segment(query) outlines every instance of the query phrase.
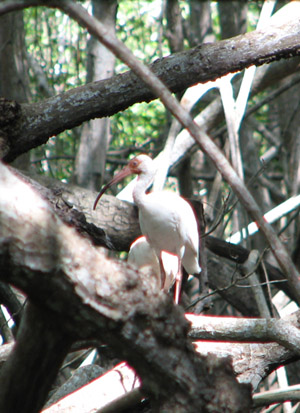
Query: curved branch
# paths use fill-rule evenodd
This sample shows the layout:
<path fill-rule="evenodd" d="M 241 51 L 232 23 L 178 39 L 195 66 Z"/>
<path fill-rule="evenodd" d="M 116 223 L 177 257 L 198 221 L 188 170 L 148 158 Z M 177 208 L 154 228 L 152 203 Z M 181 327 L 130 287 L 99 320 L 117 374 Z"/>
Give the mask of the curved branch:
<path fill-rule="evenodd" d="M 11 413 L 19 411 L 26 413 L 30 413 L 39 412 L 43 405 L 53 382 L 63 361 L 67 354 L 73 338 L 62 330 L 53 314 L 29 304 L 24 312 L 16 344 L 8 359 L 0 370 L 0 411 Z"/>

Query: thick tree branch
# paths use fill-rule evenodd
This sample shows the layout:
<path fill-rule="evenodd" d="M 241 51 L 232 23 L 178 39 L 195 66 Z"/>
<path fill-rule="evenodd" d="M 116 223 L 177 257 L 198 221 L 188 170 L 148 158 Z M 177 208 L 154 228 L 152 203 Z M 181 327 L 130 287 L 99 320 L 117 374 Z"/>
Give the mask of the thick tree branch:
<path fill-rule="evenodd" d="M 276 330 L 281 330 L 282 324 L 292 324 L 295 328 L 299 326 L 299 313 L 295 313 L 283 320 L 271 320 L 218 317 L 205 317 L 186 314 L 186 318 L 193 324 L 189 336 L 194 339 L 207 340 L 195 343 L 197 350 L 204 355 L 214 350 L 219 357 L 223 357 L 226 353 L 231 355 L 235 373 L 239 381 L 251 384 L 254 390 L 258 384 L 271 370 L 283 364 L 289 363 L 292 359 L 299 358 L 299 346 L 294 347 L 294 351 L 287 350 L 290 345 L 285 348 L 274 343 L 264 344 L 275 337 L 278 342 Z M 91 410 L 99 407 L 99 399 L 102 406 L 106 405 L 107 401 L 118 398 L 115 402 L 106 406 L 103 411 L 115 411 L 117 407 L 126 401 L 132 403 L 138 403 L 141 397 L 140 393 L 134 393 L 136 397 L 132 399 L 130 390 L 139 385 L 134 378 L 134 374 L 128 365 L 122 363 L 96 380 L 60 401 L 49 409 L 49 413 L 75 405 L 78 400 L 86 400 L 85 410 Z M 254 344 L 242 343 L 245 341 L 254 341 Z M 120 371 L 120 376 L 116 375 L 116 371 Z M 97 400 L 92 396 L 97 393 Z M 285 340 L 291 343 L 288 336 Z M 229 350 L 232 345 L 233 351 Z M 124 398 L 120 398 L 123 394 Z"/>
<path fill-rule="evenodd" d="M 23 180 L 27 182 L 45 198 L 52 206 L 57 215 L 66 223 L 72 226 L 81 234 L 87 237 L 96 245 L 105 246 L 109 249 L 120 251 L 128 251 L 132 242 L 141 234 L 138 219 L 138 213 L 137 209 L 133 204 L 119 200 L 111 196 L 107 196 L 99 205 L 96 211 L 91 210 L 97 193 L 93 191 L 71 184 L 66 184 L 58 180 L 40 175 L 26 176 L 15 169 L 15 173 Z"/>
<path fill-rule="evenodd" d="M 201 382 L 201 375 L 207 375 L 207 371 L 194 355 L 185 336 L 187 327 L 178 308 L 174 308 L 172 302 L 153 289 L 150 279 L 138 277 L 137 273 L 117 262 L 110 262 L 92 247 L 88 241 L 81 238 L 72 229 L 65 226 L 34 191 L 7 168 L 1 165 L 0 234 L 1 245 L 0 252 L 0 272 L 5 281 L 13 283 L 26 291 L 39 307 L 51 310 L 64 327 L 65 334 L 83 338 L 92 337 L 104 339 L 111 344 L 122 358 L 127 359 L 143 379 L 144 389 L 150 396 L 158 397 L 157 403 L 162 405 L 172 392 L 176 391 L 179 395 L 179 404 L 184 403 L 180 389 L 187 384 L 181 374 L 192 374 L 188 384 L 194 386 L 195 382 Z M 261 347 L 260 351 L 265 353 L 264 372 L 269 371 L 278 363 L 295 358 L 295 353 L 289 350 L 276 352 L 278 347 L 273 345 Z M 247 366 L 250 358 L 256 357 L 254 346 L 247 345 L 244 367 L 243 380 L 257 384 L 257 368 L 250 372 Z M 230 345 L 231 351 L 238 365 L 241 348 L 234 354 L 234 346 Z M 159 396 L 159 386 L 163 386 L 164 396 Z M 217 369 L 218 374 L 225 367 L 222 363 Z M 217 386 L 217 382 L 210 376 L 209 380 Z M 216 380 L 226 380 L 223 375 Z M 163 375 L 158 381 L 156 374 Z M 190 411 L 194 411 L 195 407 L 193 403 Z M 165 380 L 170 381 L 166 388 Z M 10 271 L 3 272 L 3 267 Z M 209 352 L 213 347 L 210 342 Z"/>
<path fill-rule="evenodd" d="M 238 378 L 241 383 L 250 383 L 254 391 L 261 382 L 263 378 L 267 377 L 271 372 L 282 365 L 285 365 L 298 359 L 293 352 L 275 343 L 248 343 L 226 342 L 196 341 L 194 344 L 197 350 L 201 355 L 205 356 L 211 353 L 221 358 L 231 356 L 233 361 L 234 370 Z"/>
<path fill-rule="evenodd" d="M 38 103 L 21 105 L 19 110 L 12 122 L 0 126 L 2 133 L 2 156 L 7 162 L 15 159 L 18 155 L 44 143 L 52 136 L 64 130 L 73 128 L 85 121 L 98 117 L 109 116 L 128 107 L 137 102 L 153 100 L 158 96 L 141 80 L 130 71 L 104 81 L 92 83 L 72 90 Z M 270 26 L 263 31 L 256 31 L 237 37 L 212 44 L 204 44 L 184 52 L 174 54 L 154 62 L 150 67 L 154 72 L 172 92 L 179 92 L 197 83 L 213 80 L 227 73 L 239 71 L 253 64 L 259 65 L 283 58 L 299 55 L 299 44 L 298 39 L 299 21 L 292 21 L 274 29 Z M 10 2 L 12 12 L 14 2 L 16 7 L 27 7 L 43 3 L 41 0 L 40 1 Z M 7 4 L 0 4 L 0 15 L 8 11 Z M 63 1 L 55 2 L 46 1 L 45 5 L 52 5 L 63 6 Z"/>
<path fill-rule="evenodd" d="M 120 251 L 128 251 L 131 243 L 140 235 L 140 231 L 136 207 L 132 204 L 113 197 L 104 195 L 96 211 L 92 211 L 91 207 L 97 194 L 92 191 L 82 188 L 38 175 L 34 176 L 35 180 L 29 178 L 15 171 L 24 180 L 28 182 L 45 198 L 50 202 L 57 215 L 66 223 L 73 226 L 78 232 L 88 238 L 96 245 L 104 245 L 108 248 Z M 210 289 L 220 290 L 219 294 L 245 316 L 260 316 L 255 304 L 251 290 L 232 285 L 232 274 L 236 272 L 236 267 L 218 257 L 223 257 L 237 264 L 245 263 L 249 255 L 249 250 L 242 247 L 208 235 L 202 239 L 206 247 L 216 255 L 209 254 L 208 265 Z M 271 281 L 284 281 L 275 285 L 278 289 L 282 289 L 291 299 L 296 300 L 293 292 L 280 270 L 270 264 L 265 263 L 268 272 L 268 276 Z M 193 204 L 196 214 L 200 213 L 198 203 Z M 238 284 L 248 285 L 248 280 L 240 280 Z M 260 266 L 258 271 L 263 272 Z"/>
<path fill-rule="evenodd" d="M 81 237 L 71 228 L 63 224 L 40 196 L 6 167 L 0 164 L 1 181 L 0 216 L 0 273 L 3 281 L 11 283 L 23 290 L 37 306 L 51 311 L 63 323 L 65 334 L 78 338 L 100 338 L 110 344 L 117 354 L 135 368 L 143 383 L 143 390 L 150 398 L 154 407 L 167 411 L 174 411 L 174 405 L 178 412 L 211 411 L 222 412 L 223 402 L 231 412 L 247 411 L 250 401 L 248 388 L 240 386 L 234 378 L 228 361 L 198 358 L 187 336 L 188 325 L 179 307 L 174 306 L 172 299 L 156 289 L 151 280 L 151 275 L 141 278 L 136 270 L 119 262 L 109 260 L 87 240 Z M 207 402 L 206 391 L 215 394 L 219 393 L 220 380 L 224 391 L 222 404 L 219 397 Z M 14 397 L 18 397 L 17 388 Z M 13 379 L 7 376 L 7 380 Z"/>
<path fill-rule="evenodd" d="M 219 317 L 205 317 L 186 314 L 186 318 L 193 324 L 189 335 L 189 337 L 203 340 L 194 342 L 198 352 L 204 356 L 209 353 L 213 353 L 221 357 L 231 356 L 234 370 L 239 381 L 250 384 L 255 389 L 261 380 L 267 376 L 271 371 L 282 365 L 287 364 L 299 358 L 298 354 L 298 347 L 295 352 L 273 342 L 265 343 L 271 339 L 266 328 L 265 329 L 266 320 L 262 320 Z M 107 397 L 111 398 L 113 392 L 115 397 L 124 393 L 124 388 L 119 378 L 113 371 L 121 366 L 115 366 L 117 367 L 89 385 L 79 389 L 77 393 L 71 395 L 66 399 L 59 401 L 54 409 L 63 408 L 74 404 L 76 400 L 88 399 L 87 404 L 96 408 L 100 397 L 104 405 Z M 124 374 L 124 380 L 129 379 L 129 382 L 123 383 L 126 389 L 131 389 L 134 382 L 130 368 L 122 363 L 122 377 Z M 289 323 L 298 328 L 299 324 L 299 313 L 297 312 L 279 321 L 279 329 L 281 322 Z M 97 392 L 97 400 L 94 399 L 93 394 Z M 105 381 L 105 376 L 109 377 L 108 384 Z M 241 343 L 241 341 L 248 341 L 248 343 Z M 105 389 L 107 384 L 110 389 Z M 271 323 L 277 323 L 273 319 Z M 255 343 L 249 343 L 250 340 Z M 103 393 L 103 397 L 99 396 Z"/>
<path fill-rule="evenodd" d="M 104 195 L 96 211 L 92 211 L 91 207 L 97 194 L 92 191 L 38 175 L 34 176 L 35 180 L 19 175 L 32 184 L 51 204 L 58 216 L 65 222 L 73 226 L 80 233 L 88 237 L 96 245 L 104 245 L 111 249 L 119 251 L 128 251 L 131 243 L 141 234 L 138 221 L 137 209 L 134 205 L 111 196 Z M 208 266 L 210 288 L 223 290 L 219 293 L 245 316 L 258 316 L 259 314 L 253 300 L 252 294 L 249 289 L 234 287 L 225 290 L 223 288 L 232 284 L 232 275 L 236 269 L 216 256 L 223 257 L 237 264 L 242 264 L 248 259 L 249 251 L 241 246 L 232 244 L 220 239 L 210 236 L 205 236 L 201 242 L 217 256 L 209 255 Z M 295 300 L 295 295 L 280 270 L 266 262 L 265 264 L 268 272 L 268 276 L 271 281 L 284 281 L 275 285 L 282 290 L 292 299 Z M 193 205 L 196 214 L 200 214 L 198 202 Z M 258 271 L 262 272 L 261 266 Z M 202 221 L 199 215 L 198 220 Z"/>
<path fill-rule="evenodd" d="M 79 401 L 83 404 L 86 411 L 92 411 L 98 407 L 105 406 L 98 412 L 115 412 L 117 408 L 121 409 L 126 407 L 131 408 L 139 402 L 142 396 L 139 389 L 131 390 L 139 384 L 135 381 L 133 370 L 126 363 L 121 363 L 94 381 L 78 389 L 70 394 L 65 398 L 58 401 L 47 409 L 44 413 L 52 413 L 78 405 Z M 251 384 L 252 388 L 255 390 L 262 379 L 266 377 L 271 371 L 282 365 L 296 360 L 295 355 L 289 350 L 274 343 L 247 343 L 200 341 L 196 341 L 195 345 L 199 353 L 205 356 L 209 353 L 214 352 L 221 358 L 230 355 L 236 376 L 239 381 L 244 383 Z M 260 394 L 254 396 L 253 400 L 263 398 L 264 392 L 260 398 Z M 111 403 L 107 404 L 111 399 L 114 399 Z M 227 336 L 225 330 L 223 335 Z M 209 323 L 210 318 L 206 317 Z M 98 394 L 95 400 L 95 394 Z"/>
<path fill-rule="evenodd" d="M 171 94 L 171 93 L 152 71 L 146 66 L 139 62 L 126 46 L 115 37 L 109 35 L 102 25 L 97 21 L 83 8 L 78 4 L 68 0 L 63 0 L 59 2 L 54 1 L 50 3 L 55 7 L 59 7 L 82 25 L 88 28 L 89 32 L 94 35 L 107 47 L 127 64 L 151 89 L 171 112 L 190 133 L 203 151 L 212 161 L 217 169 L 222 175 L 224 179 L 228 182 L 244 207 L 260 229 L 269 244 L 274 256 L 289 282 L 294 289 L 298 303 L 300 303 L 300 289 L 299 274 L 286 249 L 269 223 L 265 220 L 261 211 L 253 196 L 252 196 L 227 159 L 205 132 L 195 123 L 190 115 Z M 297 35 L 294 31 L 294 40 L 297 44 L 297 53 L 299 52 L 298 35 L 299 20 L 297 16 L 292 25 L 297 32 Z M 270 24 L 272 34 L 275 34 L 280 26 L 278 23 L 274 25 Z M 270 32 L 265 40 L 267 42 Z M 293 3 L 289 6 L 293 7 Z"/>

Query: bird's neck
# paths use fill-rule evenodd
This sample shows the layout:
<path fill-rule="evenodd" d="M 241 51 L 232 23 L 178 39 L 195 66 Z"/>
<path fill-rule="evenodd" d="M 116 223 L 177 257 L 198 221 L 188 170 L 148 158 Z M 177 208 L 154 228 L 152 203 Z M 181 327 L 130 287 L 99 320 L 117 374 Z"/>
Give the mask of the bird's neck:
<path fill-rule="evenodd" d="M 146 193 L 147 188 L 150 186 L 153 181 L 153 175 L 147 174 L 140 174 L 138 177 L 136 184 L 133 190 L 133 199 L 136 205 L 139 207 L 142 205 L 145 199 Z"/>

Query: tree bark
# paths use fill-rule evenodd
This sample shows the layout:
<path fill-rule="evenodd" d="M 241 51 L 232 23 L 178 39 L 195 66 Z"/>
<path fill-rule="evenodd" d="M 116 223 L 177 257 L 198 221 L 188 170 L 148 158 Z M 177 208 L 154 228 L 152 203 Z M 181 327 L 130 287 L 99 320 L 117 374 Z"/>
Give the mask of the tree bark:
<path fill-rule="evenodd" d="M 250 389 L 237 383 L 228 360 L 218 360 L 213 357 L 202 359 L 198 357 L 187 337 L 188 326 L 179 307 L 174 306 L 172 299 L 156 289 L 151 280 L 151 275 L 140 278 L 137 271 L 124 264 L 108 259 L 85 239 L 81 237 L 71 228 L 63 224 L 40 196 L 6 167 L 1 164 L 0 235 L 0 273 L 3 281 L 11 283 L 26 292 L 35 305 L 49 310 L 63 322 L 65 334 L 78 338 L 100 338 L 110 344 L 117 354 L 135 368 L 143 383 L 142 391 L 150 398 L 154 409 L 183 412 L 208 411 L 224 412 L 224 405 L 229 412 L 247 412 L 250 406 Z M 11 370 L 8 365 L 5 377 L 8 382 L 13 379 Z M 14 399 L 21 395 L 21 390 L 15 389 Z"/>
<path fill-rule="evenodd" d="M 215 38 L 212 27 L 211 10 L 211 6 L 210 1 L 196 2 L 192 0 L 189 0 L 189 5 L 190 11 L 189 16 L 189 20 L 185 22 L 185 26 L 186 35 L 188 39 L 190 47 L 193 47 L 200 43 L 204 43 L 215 42 Z"/>
<path fill-rule="evenodd" d="M 141 234 L 138 219 L 137 208 L 132 204 L 104 194 L 95 212 L 91 209 L 97 193 L 40 176 L 35 176 L 44 186 L 31 179 L 29 181 L 51 204 L 57 215 L 66 223 L 73 226 L 79 233 L 87 237 L 96 245 L 102 245 L 117 251 L 128 251 L 131 244 Z M 213 254 L 208 255 L 208 267 L 210 288 L 220 290 L 219 294 L 241 312 L 244 316 L 259 316 L 251 291 L 246 288 L 241 289 L 232 285 L 232 274 L 236 272 L 235 266 L 219 258 L 223 257 L 236 264 L 242 264 L 247 261 L 250 251 L 238 245 L 231 244 L 223 240 L 210 236 L 205 236 L 201 241 Z M 276 268 L 266 262 L 266 268 L 271 281 L 280 281 L 285 279 L 282 273 Z M 276 284 L 277 288 L 282 289 L 291 299 L 296 300 L 293 291 L 286 282 Z M 199 206 L 197 202 L 193 205 L 196 214 L 199 214 Z M 263 275 L 263 269 L 259 266 L 258 271 Z M 247 280 L 239 280 L 243 284 L 247 284 Z M 201 223 L 202 216 L 197 216 Z M 204 228 L 200 234 L 204 235 Z"/>
<path fill-rule="evenodd" d="M 44 143 L 52 136 L 64 130 L 72 128 L 92 118 L 109 116 L 128 107 L 137 102 L 152 100 L 156 98 L 146 85 L 135 75 L 131 71 L 115 76 L 111 79 L 93 83 L 66 92 L 59 95 L 31 105 L 21 105 L 20 110 L 12 121 L 0 126 L 4 140 L 2 158 L 9 162 L 21 154 Z M 192 49 L 157 60 L 150 67 L 154 72 L 169 88 L 174 93 L 182 91 L 197 83 L 213 80 L 225 74 L 243 69 L 253 64 L 259 65 L 283 58 L 288 58 L 299 54 L 298 34 L 299 30 L 299 21 L 295 20 L 274 29 L 271 25 L 264 31 L 256 31 L 212 44 L 204 44 Z M 5 6 L 0 7 L 0 15 Z"/>
<path fill-rule="evenodd" d="M 221 31 L 221 35 L 222 39 L 230 38 L 243 33 L 247 32 L 247 9 L 248 5 L 247 1 L 239 1 L 241 2 L 233 1 L 228 2 L 217 2 L 218 7 L 220 22 Z"/>
<path fill-rule="evenodd" d="M 1 16 L 0 17 L 0 96 L 10 100 L 13 100 L 19 103 L 24 103 L 30 101 L 30 93 L 28 68 L 25 44 L 25 34 L 23 18 L 23 11 L 19 11 L 17 12 Z M 24 170 L 29 168 L 29 154 L 25 154 L 15 162 L 15 166 Z"/>
<path fill-rule="evenodd" d="M 166 7 L 167 31 L 167 36 L 171 53 L 182 52 L 184 44 L 183 29 L 181 11 L 178 0 L 167 0 Z"/>

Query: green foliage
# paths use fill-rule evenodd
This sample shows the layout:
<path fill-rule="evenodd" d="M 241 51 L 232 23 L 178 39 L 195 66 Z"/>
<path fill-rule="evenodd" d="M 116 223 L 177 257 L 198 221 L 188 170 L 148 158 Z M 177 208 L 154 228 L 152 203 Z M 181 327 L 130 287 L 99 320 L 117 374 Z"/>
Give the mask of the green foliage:
<path fill-rule="evenodd" d="M 42 7 L 25 9 L 24 16 L 25 29 L 26 33 L 25 39 L 31 64 L 29 72 L 31 83 L 31 93 L 33 101 L 38 101 L 86 83 L 86 58 L 87 32 L 75 22 L 59 10 Z M 60 179 L 68 179 L 73 176 L 74 163 L 77 147 L 76 131 L 66 131 L 51 139 L 44 146 L 32 150 L 32 162 L 38 172 L 47 174 Z"/>
<path fill-rule="evenodd" d="M 161 19 L 161 0 L 149 1 L 133 0 L 131 1 L 120 1 L 118 9 L 116 32 L 118 37 L 139 59 L 145 63 L 150 63 L 160 57 L 169 54 L 169 50 L 166 39 L 160 37 Z M 156 147 L 161 146 L 162 132 L 166 123 L 166 118 L 164 106 L 158 101 L 148 103 L 142 103 L 136 104 L 125 111 L 117 114 L 112 117 L 111 130 L 112 137 L 111 146 L 111 150 L 122 148 L 130 148 L 134 153 L 134 149 L 155 152 Z M 115 71 L 117 74 L 129 69 L 122 61 L 117 60 Z"/>
<path fill-rule="evenodd" d="M 37 101 L 86 83 L 86 69 L 88 33 L 75 22 L 58 10 L 42 7 L 26 9 L 24 17 L 25 24 L 27 49 L 34 63 L 30 70 L 32 100 Z M 166 40 L 162 41 L 159 36 L 160 15 L 160 1 L 136 1 L 121 1 L 119 5 L 116 30 L 118 36 L 143 62 L 148 63 L 163 55 L 169 53 Z M 123 112 L 112 117 L 111 129 L 112 141 L 112 149 L 128 147 L 143 148 L 148 151 L 153 151 L 157 145 L 161 146 L 161 132 L 166 122 L 164 107 L 158 100 L 149 104 L 143 103 L 137 104 Z M 74 171 L 74 162 L 78 145 L 78 128 L 77 131 L 66 131 L 51 139 L 43 146 L 32 151 L 32 161 L 38 172 L 69 180 L 72 176 Z M 116 61 L 116 74 L 128 69 L 122 62 Z M 84 7 L 90 7 L 90 1 L 84 1 Z"/>
<path fill-rule="evenodd" d="M 34 62 L 30 69 L 32 100 L 37 101 L 86 83 L 86 70 L 88 33 L 75 22 L 58 10 L 42 7 L 26 9 L 24 14 L 25 18 L 26 38 L 27 49 Z M 145 63 L 149 63 L 160 57 L 170 54 L 166 33 L 166 18 L 162 10 L 163 1 L 159 0 L 120 0 L 118 9 L 116 29 L 117 35 L 134 53 L 141 60 Z M 123 151 L 119 157 L 121 162 L 131 153 L 143 151 L 155 154 L 161 149 L 168 130 L 169 119 L 163 106 L 158 100 L 153 102 L 136 104 L 124 111 L 111 117 L 111 144 L 109 150 L 109 158 L 116 160 L 117 152 Z M 71 179 L 74 171 L 74 163 L 80 137 L 80 127 L 72 131 L 66 131 L 49 140 L 47 144 L 32 151 L 32 160 L 38 171 L 62 179 Z M 253 30 L 257 22 L 262 2 L 248 2 L 248 30 Z M 220 24 L 216 2 L 211 2 L 211 15 L 214 33 L 218 38 L 220 31 Z M 272 145 L 261 132 L 255 132 L 255 138 L 261 155 Z M 268 122 L 269 116 L 269 107 L 266 103 L 255 115 L 257 120 L 264 124 Z M 180 1 L 183 19 L 186 25 L 189 21 L 190 1 Z M 129 69 L 117 59 L 116 68 L 116 74 Z M 204 109 L 210 99 L 209 94 L 206 101 L 202 99 L 197 109 Z M 249 100 L 249 106 L 255 104 L 262 96 Z M 91 9 L 91 1 L 81 2 L 86 7 Z"/>
<path fill-rule="evenodd" d="M 161 0 L 148 1 L 136 0 L 130 1 L 121 1 L 118 10 L 118 19 L 116 29 L 118 38 L 126 44 L 129 49 L 141 60 L 145 63 L 149 63 L 158 58 L 169 53 L 169 49 L 165 38 L 162 38 L 161 33 L 161 8 L 162 4 Z M 124 64 L 120 62 L 116 66 L 116 71 L 117 73 L 124 68 Z"/>
<path fill-rule="evenodd" d="M 135 150 L 140 151 L 155 152 L 156 148 L 161 145 L 162 131 L 166 123 L 165 110 L 160 101 L 155 101 L 148 104 L 144 103 L 137 104 L 123 112 L 117 114 L 112 117 L 111 130 L 112 128 L 112 141 L 111 143 L 112 149 L 125 148 L 131 148 L 131 152 Z"/>
<path fill-rule="evenodd" d="M 59 10 L 42 7 L 25 9 L 24 19 L 25 23 L 27 51 L 41 69 L 48 85 L 48 93 L 53 94 L 60 93 L 70 88 L 84 84 L 86 80 L 86 71 L 85 67 L 86 57 L 86 48 L 87 38 L 86 31 L 75 22 Z M 35 69 L 32 65 L 30 72 L 32 83 L 32 96 L 35 101 L 45 97 L 41 91 Z"/>

